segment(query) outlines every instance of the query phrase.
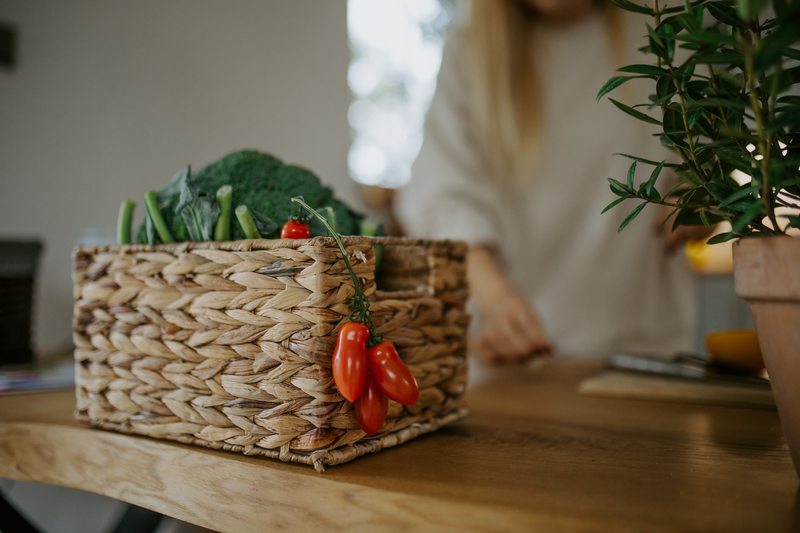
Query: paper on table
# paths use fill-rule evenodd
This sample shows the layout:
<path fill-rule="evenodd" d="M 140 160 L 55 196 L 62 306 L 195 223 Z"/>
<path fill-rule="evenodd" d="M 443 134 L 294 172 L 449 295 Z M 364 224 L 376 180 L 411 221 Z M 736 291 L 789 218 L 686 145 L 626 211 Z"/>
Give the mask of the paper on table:
<path fill-rule="evenodd" d="M 650 375 L 642 373 L 613 370 L 606 370 L 581 382 L 578 387 L 578 392 L 583 395 L 613 398 L 651 400 L 711 405 L 719 405 L 768 409 L 776 409 L 771 388 L 726 382 L 717 382 Z"/>

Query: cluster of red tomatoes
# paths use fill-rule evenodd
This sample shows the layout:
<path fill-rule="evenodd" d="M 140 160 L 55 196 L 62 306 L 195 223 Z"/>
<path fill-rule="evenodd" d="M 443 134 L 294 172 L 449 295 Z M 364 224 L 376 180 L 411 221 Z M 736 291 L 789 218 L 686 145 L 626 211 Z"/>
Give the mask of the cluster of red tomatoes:
<path fill-rule="evenodd" d="M 388 410 L 388 398 L 404 405 L 415 405 L 419 396 L 419 389 L 413 374 L 400 358 L 392 343 L 384 341 L 372 347 L 367 346 L 370 335 L 368 327 L 360 322 L 350 321 L 341 325 L 332 359 L 332 368 L 334 380 L 339 391 L 345 398 L 353 403 L 360 426 L 369 435 L 376 434 L 385 421 Z"/>

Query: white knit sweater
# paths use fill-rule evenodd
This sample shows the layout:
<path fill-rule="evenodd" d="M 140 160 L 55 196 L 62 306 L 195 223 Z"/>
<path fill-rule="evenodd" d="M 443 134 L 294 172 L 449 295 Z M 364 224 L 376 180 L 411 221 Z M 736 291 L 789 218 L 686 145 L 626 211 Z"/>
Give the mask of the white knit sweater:
<path fill-rule="evenodd" d="M 663 214 L 658 206 L 649 206 L 621 233 L 616 232 L 621 221 L 638 203 L 627 201 L 601 216 L 602 209 L 616 197 L 609 191 L 608 176 L 624 182 L 631 160 L 611 154 L 619 152 L 660 160 L 668 154 L 653 135 L 658 129 L 627 116 L 605 99 L 595 104 L 596 92 L 614 73 L 610 41 L 603 14 L 598 11 L 588 18 L 568 26 L 550 27 L 540 23 L 533 44 L 546 99 L 542 165 L 529 190 L 505 195 L 494 184 L 486 170 L 470 110 L 470 93 L 464 55 L 455 36 L 446 46 L 437 88 L 426 122 L 425 139 L 408 184 L 398 195 L 397 216 L 407 233 L 417 237 L 457 239 L 496 246 L 513 283 L 533 304 L 557 353 L 575 357 L 601 357 L 613 351 L 626 350 L 664 355 L 692 348 L 695 307 L 693 281 L 682 253 L 665 254 L 662 240 L 655 235 L 656 218 Z M 645 62 L 644 56 L 636 52 L 646 31 L 641 20 L 625 18 L 629 62 Z M 653 167 L 640 163 L 636 181 L 647 178 Z M 638 103 L 646 101 L 649 85 L 635 87 Z M 619 100 L 624 94 L 618 89 L 611 96 Z"/>

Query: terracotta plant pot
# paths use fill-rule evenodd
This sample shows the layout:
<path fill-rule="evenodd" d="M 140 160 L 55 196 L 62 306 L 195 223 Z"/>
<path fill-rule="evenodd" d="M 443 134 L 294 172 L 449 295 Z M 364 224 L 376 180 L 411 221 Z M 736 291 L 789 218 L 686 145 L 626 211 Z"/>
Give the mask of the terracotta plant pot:
<path fill-rule="evenodd" d="M 783 429 L 798 476 L 800 476 L 800 238 L 783 236 L 779 237 L 742 239 L 733 245 L 735 287 L 737 295 L 748 301 L 765 362 L 770 378 Z"/>

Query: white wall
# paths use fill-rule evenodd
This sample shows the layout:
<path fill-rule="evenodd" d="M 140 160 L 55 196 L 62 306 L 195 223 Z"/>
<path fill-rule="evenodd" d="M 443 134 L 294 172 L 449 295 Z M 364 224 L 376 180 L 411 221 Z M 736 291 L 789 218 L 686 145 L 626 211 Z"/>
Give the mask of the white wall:
<path fill-rule="evenodd" d="M 72 289 L 70 277 L 70 251 L 84 228 L 106 228 L 113 232 L 119 203 L 125 198 L 138 199 L 137 220 L 142 217 L 142 194 L 160 186 L 187 162 L 197 169 L 231 151 L 254 147 L 310 169 L 336 188 L 343 199 L 353 201 L 357 190 L 347 176 L 346 158 L 350 135 L 346 117 L 350 96 L 346 80 L 348 53 L 345 0 L 144 0 L 113 2 L 101 0 L 3 0 L 0 4 L 0 19 L 19 27 L 18 65 L 12 72 L 0 71 L 0 237 L 41 237 L 46 247 L 38 279 L 35 319 L 35 345 L 41 352 L 70 348 Z"/>

